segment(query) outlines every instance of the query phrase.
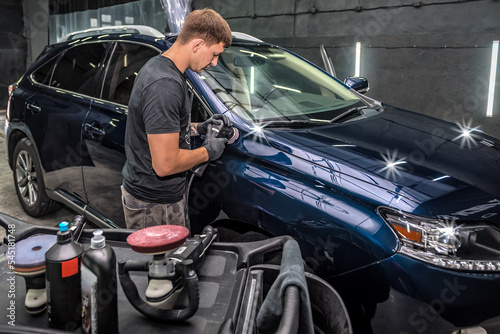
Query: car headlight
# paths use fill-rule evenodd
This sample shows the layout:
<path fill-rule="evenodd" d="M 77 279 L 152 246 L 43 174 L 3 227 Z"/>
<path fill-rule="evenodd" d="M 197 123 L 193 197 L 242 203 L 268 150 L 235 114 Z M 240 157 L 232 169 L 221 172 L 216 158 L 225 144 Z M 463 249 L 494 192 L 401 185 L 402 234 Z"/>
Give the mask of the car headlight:
<path fill-rule="evenodd" d="M 458 270 L 477 271 L 500 271 L 500 232 L 498 228 L 485 223 L 462 223 L 457 226 L 456 221 L 450 221 L 417 216 L 390 208 L 382 207 L 378 209 L 381 216 L 394 230 L 401 241 L 401 246 L 399 252 L 406 255 L 437 266 Z"/>

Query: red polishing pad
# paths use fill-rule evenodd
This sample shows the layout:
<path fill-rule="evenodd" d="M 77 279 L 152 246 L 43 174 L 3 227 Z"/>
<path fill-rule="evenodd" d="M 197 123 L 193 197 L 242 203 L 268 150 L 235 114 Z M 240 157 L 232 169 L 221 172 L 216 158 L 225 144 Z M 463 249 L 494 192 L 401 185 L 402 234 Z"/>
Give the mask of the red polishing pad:
<path fill-rule="evenodd" d="M 189 234 L 189 231 L 186 227 L 177 225 L 159 225 L 145 228 L 137 231 L 127 237 L 127 243 L 130 245 L 131 249 L 139 253 L 155 254 L 156 253 L 163 253 L 169 250 L 174 249 L 182 245 L 185 241 Z"/>

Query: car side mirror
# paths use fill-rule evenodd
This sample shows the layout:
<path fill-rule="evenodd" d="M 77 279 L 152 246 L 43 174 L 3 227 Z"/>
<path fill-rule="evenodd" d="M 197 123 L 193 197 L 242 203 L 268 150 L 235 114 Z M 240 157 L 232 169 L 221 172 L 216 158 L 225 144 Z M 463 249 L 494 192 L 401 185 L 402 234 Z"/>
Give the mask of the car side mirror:
<path fill-rule="evenodd" d="M 369 84 L 367 79 L 366 78 L 358 77 L 348 77 L 343 81 L 346 85 L 360 93 L 364 94 L 364 93 L 368 92 L 369 88 Z"/>

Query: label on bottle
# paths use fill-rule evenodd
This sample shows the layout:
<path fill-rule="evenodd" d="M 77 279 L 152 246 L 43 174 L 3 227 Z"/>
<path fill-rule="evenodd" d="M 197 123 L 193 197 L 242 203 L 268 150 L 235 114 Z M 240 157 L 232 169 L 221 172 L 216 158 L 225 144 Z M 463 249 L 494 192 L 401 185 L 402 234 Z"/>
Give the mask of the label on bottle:
<path fill-rule="evenodd" d="M 61 266 L 62 278 L 68 277 L 74 275 L 78 273 L 79 265 L 79 258 L 75 258 L 70 260 L 61 262 Z"/>
<path fill-rule="evenodd" d="M 97 313 L 98 309 L 97 300 L 97 276 L 90 270 L 86 266 L 82 264 L 81 269 L 81 280 L 82 302 L 82 328 L 86 334 L 87 333 L 98 334 L 98 320 Z"/>

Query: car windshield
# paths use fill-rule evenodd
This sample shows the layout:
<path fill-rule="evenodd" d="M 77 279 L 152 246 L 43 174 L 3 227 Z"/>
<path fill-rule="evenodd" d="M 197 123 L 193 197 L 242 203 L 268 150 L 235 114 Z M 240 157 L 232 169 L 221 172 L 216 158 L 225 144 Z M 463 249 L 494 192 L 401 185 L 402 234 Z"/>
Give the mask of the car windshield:
<path fill-rule="evenodd" d="M 279 48 L 267 45 L 247 44 L 237 44 L 227 48 L 220 57 L 216 67 L 210 67 L 203 71 L 200 76 L 226 106 L 240 117 L 250 122 L 274 124 L 326 124 L 341 118 L 364 105 L 355 95 L 334 79 L 317 68 L 300 58 Z"/>

